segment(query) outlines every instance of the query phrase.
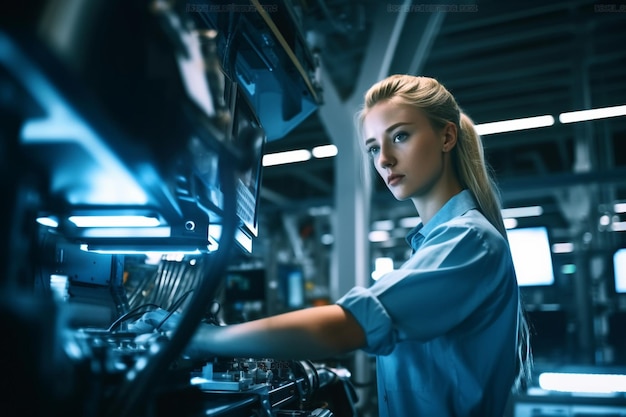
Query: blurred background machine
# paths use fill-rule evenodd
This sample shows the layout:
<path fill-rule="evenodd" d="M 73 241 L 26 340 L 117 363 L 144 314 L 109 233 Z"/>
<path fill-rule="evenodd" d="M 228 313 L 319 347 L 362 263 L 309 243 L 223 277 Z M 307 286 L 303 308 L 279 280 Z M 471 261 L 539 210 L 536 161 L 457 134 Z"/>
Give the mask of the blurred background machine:
<path fill-rule="evenodd" d="M 334 362 L 282 361 L 271 358 L 219 358 L 196 364 L 181 353 L 201 320 L 217 324 L 246 319 L 234 302 L 255 302 L 243 272 L 233 270 L 234 259 L 246 258 L 258 233 L 258 196 L 262 173 L 261 159 L 265 143 L 283 137 L 321 104 L 316 61 L 303 40 L 288 3 L 228 2 L 39 0 L 4 12 L 0 23 L 0 160 L 4 214 L 2 218 L 0 296 L 2 343 L 2 414 L 64 416 L 353 416 L 355 398 L 347 369 Z"/>

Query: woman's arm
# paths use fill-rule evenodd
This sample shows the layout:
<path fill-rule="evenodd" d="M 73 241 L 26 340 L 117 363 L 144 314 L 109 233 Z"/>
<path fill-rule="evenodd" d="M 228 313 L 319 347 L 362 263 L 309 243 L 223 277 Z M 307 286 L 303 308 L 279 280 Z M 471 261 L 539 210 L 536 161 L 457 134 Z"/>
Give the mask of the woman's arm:
<path fill-rule="evenodd" d="M 337 304 L 300 310 L 244 323 L 224 326 L 201 324 L 185 352 L 193 358 L 199 359 L 214 356 L 251 357 L 269 357 L 283 359 L 320 359 L 348 352 L 365 346 L 366 342 L 365 333 L 353 316 Z"/>

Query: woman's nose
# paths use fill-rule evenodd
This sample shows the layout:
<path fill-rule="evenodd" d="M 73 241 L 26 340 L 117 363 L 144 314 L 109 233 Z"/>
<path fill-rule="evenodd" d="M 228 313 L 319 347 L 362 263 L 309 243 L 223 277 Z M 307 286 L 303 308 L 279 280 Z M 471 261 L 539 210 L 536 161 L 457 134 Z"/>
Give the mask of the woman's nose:
<path fill-rule="evenodd" d="M 393 156 L 392 152 L 390 152 L 390 150 L 383 146 L 380 150 L 378 163 L 380 167 L 385 168 L 392 166 L 395 164 L 395 159 Z"/>

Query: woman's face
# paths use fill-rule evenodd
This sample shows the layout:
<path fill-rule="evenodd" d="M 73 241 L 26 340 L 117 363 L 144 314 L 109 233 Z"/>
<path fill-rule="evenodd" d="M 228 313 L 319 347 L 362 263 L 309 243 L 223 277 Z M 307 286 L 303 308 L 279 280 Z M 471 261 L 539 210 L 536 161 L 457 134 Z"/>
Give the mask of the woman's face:
<path fill-rule="evenodd" d="M 446 149 L 446 128 L 439 132 L 435 131 L 423 111 L 410 105 L 398 104 L 391 101 L 385 101 L 377 104 L 370 109 L 363 122 L 363 131 L 366 150 L 371 158 L 378 173 L 382 178 L 396 199 L 401 200 L 424 197 L 430 193 L 442 177 L 444 172 L 444 157 Z"/>

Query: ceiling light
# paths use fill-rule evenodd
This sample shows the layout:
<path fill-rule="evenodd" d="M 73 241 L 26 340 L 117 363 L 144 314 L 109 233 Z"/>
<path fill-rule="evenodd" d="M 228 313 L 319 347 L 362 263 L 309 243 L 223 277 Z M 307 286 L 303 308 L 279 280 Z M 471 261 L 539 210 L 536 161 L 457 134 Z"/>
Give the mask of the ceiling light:
<path fill-rule="evenodd" d="M 626 222 L 615 222 L 611 224 L 611 230 L 614 231 L 626 231 Z"/>
<path fill-rule="evenodd" d="M 626 115 L 626 105 L 622 105 L 618 106 L 609 107 L 585 110 L 561 113 L 558 120 L 562 123 L 569 123 L 585 121 Z"/>
<path fill-rule="evenodd" d="M 301 150 L 296 150 L 267 154 L 263 156 L 262 164 L 266 167 L 269 166 L 299 162 L 307 161 L 311 158 L 311 154 L 309 150 L 299 149 Z"/>
<path fill-rule="evenodd" d="M 614 206 L 614 212 L 617 213 L 626 213 L 626 203 L 615 203 Z"/>
<path fill-rule="evenodd" d="M 382 242 L 387 241 L 390 237 L 390 235 L 388 231 L 382 231 L 376 230 L 378 231 L 372 231 L 370 232 L 368 237 L 370 242 Z"/>
<path fill-rule="evenodd" d="M 500 210 L 503 218 L 528 217 L 532 217 L 539 216 L 543 214 L 543 208 L 540 206 L 527 206 L 529 207 L 508 208 Z"/>
<path fill-rule="evenodd" d="M 82 244 L 79 246 L 82 251 L 103 254 L 125 254 L 129 255 L 138 254 L 151 254 L 160 256 L 164 254 L 191 255 L 200 255 L 201 253 L 199 249 L 190 249 L 186 250 L 173 247 L 171 248 L 165 248 L 157 250 L 143 250 L 139 248 L 134 249 L 128 248 L 93 248 L 86 244 Z"/>
<path fill-rule="evenodd" d="M 313 206 L 308 209 L 307 212 L 309 215 L 314 217 L 321 216 L 328 216 L 332 214 L 332 207 L 328 206 Z"/>
<path fill-rule="evenodd" d="M 517 219 L 515 218 L 504 218 L 503 220 L 505 228 L 508 229 L 513 229 L 517 227 L 518 223 Z"/>
<path fill-rule="evenodd" d="M 479 124 L 475 126 L 476 130 L 479 135 L 485 135 L 513 131 L 552 126 L 554 123 L 554 117 L 549 115 L 542 116 L 539 116 L 524 118 L 501 121 Z"/>
<path fill-rule="evenodd" d="M 563 243 L 556 243 L 552 245 L 552 252 L 556 254 L 557 253 L 571 253 L 574 251 L 574 247 L 573 243 L 569 242 L 565 242 Z"/>
<path fill-rule="evenodd" d="M 312 153 L 315 158 L 323 158 L 336 156 L 338 152 L 338 150 L 336 146 L 332 144 L 328 145 L 318 146 L 312 149 Z"/>
<path fill-rule="evenodd" d="M 542 389 L 546 390 L 564 392 L 593 393 L 607 393 L 626 392 L 626 375 L 610 374 L 592 374 L 570 373 L 559 373 L 547 372 L 539 375 L 539 384 Z"/>
<path fill-rule="evenodd" d="M 394 222 L 391 220 L 380 220 L 372 223 L 372 227 L 371 225 L 372 230 L 389 231 L 394 229 Z"/>
<path fill-rule="evenodd" d="M 421 218 L 416 216 L 412 217 L 407 217 L 399 219 L 398 222 L 399 226 L 405 228 L 413 228 L 417 226 L 421 222 Z"/>
<path fill-rule="evenodd" d="M 108 216 L 71 216 L 67 219 L 78 227 L 155 227 L 160 225 L 159 218 L 148 216 L 124 215 L 110 215 Z"/>

